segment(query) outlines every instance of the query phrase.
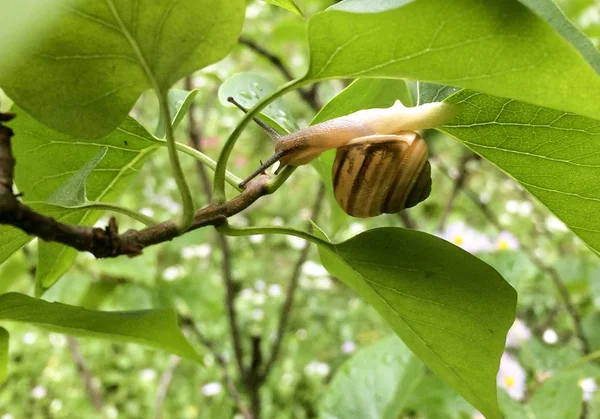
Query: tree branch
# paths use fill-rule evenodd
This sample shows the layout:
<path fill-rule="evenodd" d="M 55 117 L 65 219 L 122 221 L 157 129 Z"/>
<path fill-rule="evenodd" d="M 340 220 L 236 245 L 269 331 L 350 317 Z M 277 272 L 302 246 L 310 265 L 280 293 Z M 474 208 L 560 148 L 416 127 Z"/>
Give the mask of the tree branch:
<path fill-rule="evenodd" d="M 116 257 L 122 255 L 133 257 L 141 254 L 144 247 L 172 240 L 186 232 L 210 225 L 219 225 L 229 217 L 245 209 L 261 197 L 269 193 L 269 176 L 261 175 L 251 181 L 239 195 L 224 203 L 212 203 L 196 211 L 193 224 L 184 232 L 180 232 L 176 223 L 172 221 L 166 221 L 141 230 L 129 230 L 119 235 L 116 219 L 112 217 L 105 229 L 66 224 L 39 213 L 19 200 L 19 196 L 13 193 L 13 181 L 15 160 L 12 153 L 11 142 L 13 131 L 1 123 L 11 120 L 15 115 L 0 113 L 0 223 L 16 227 L 28 234 L 36 236 L 46 241 L 61 243 L 81 251 L 88 251 L 98 258 Z"/>
<path fill-rule="evenodd" d="M 82 354 L 78 343 L 76 339 L 70 336 L 67 336 L 67 342 L 72 357 L 76 365 L 79 374 L 84 384 L 84 386 L 89 398 L 93 405 L 96 411 L 101 412 L 104 407 L 104 399 L 101 393 L 95 387 L 93 383 L 93 374 Z"/>
<path fill-rule="evenodd" d="M 289 282 L 285 300 L 281 308 L 279 319 L 274 340 L 271 347 L 270 355 L 261 374 L 261 382 L 265 381 L 269 374 L 280 353 L 281 345 L 293 305 L 295 294 L 297 288 L 302 266 L 307 259 L 311 242 L 306 241 L 294 266 L 291 277 Z M 322 204 L 324 200 L 325 190 L 323 183 L 321 183 L 312 209 L 310 219 L 316 222 L 322 208 Z"/>
<path fill-rule="evenodd" d="M 155 398 L 155 409 L 154 407 L 155 414 L 154 419 L 161 419 L 162 415 L 162 410 L 168 389 L 172 380 L 175 370 L 179 365 L 181 361 L 181 358 L 175 355 L 171 355 L 169 363 L 167 367 L 160 378 Z"/>

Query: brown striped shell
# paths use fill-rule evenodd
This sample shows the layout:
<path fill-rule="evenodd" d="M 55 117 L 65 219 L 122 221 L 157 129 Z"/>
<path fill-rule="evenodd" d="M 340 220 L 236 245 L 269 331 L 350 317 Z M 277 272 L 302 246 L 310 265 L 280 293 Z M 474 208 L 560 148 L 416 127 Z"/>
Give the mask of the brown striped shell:
<path fill-rule="evenodd" d="M 428 197 L 431 191 L 431 167 L 427 159 L 427 145 L 420 135 L 415 132 L 404 132 L 390 137 L 384 141 L 355 143 L 338 148 L 332 171 L 333 188 L 336 199 L 343 210 L 351 216 L 363 218 L 372 217 L 385 213 L 396 213 L 414 206 Z"/>

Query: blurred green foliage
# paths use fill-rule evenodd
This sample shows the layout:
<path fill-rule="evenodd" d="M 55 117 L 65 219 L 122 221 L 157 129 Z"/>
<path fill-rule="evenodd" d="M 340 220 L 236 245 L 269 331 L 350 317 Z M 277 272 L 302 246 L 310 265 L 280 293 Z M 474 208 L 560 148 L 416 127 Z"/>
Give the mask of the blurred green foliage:
<path fill-rule="evenodd" d="M 528 329 L 507 351 L 523 368 L 523 394 L 518 401 L 501 392 L 501 405 L 508 418 L 531 412 L 559 418 L 547 402 L 579 404 L 590 379 L 600 380 L 600 369 L 596 363 L 580 361 L 581 347 L 571 317 L 553 280 L 523 249 L 532 249 L 532 255 L 557 272 L 582 320 L 583 329 L 592 351 L 600 350 L 600 268 L 597 257 L 575 235 L 512 180 L 481 159 L 465 159 L 466 148 L 446 136 L 432 132 L 427 135 L 433 169 L 432 197 L 407 213 L 420 230 L 441 235 L 476 254 L 497 269 L 519 293 L 517 316 Z M 174 365 L 171 355 L 131 344 L 119 344 L 78 338 L 78 346 L 91 374 L 91 384 L 103 398 L 101 412 L 95 409 L 66 337 L 15 324 L 6 325 L 11 337 L 8 378 L 0 387 L 0 419 L 43 418 L 157 418 L 156 405 L 163 373 Z M 237 379 L 225 309 L 221 267 L 223 256 L 213 229 L 208 228 L 146 250 L 141 257 L 98 260 L 79 253 L 76 264 L 44 297 L 92 309 L 125 310 L 164 307 L 173 304 L 182 315 L 188 316 L 226 358 L 228 371 L 244 395 Z M 324 271 L 313 246 L 304 265 L 281 353 L 260 392 L 264 418 L 307 418 L 319 416 L 319 406 L 335 374 L 353 353 L 393 333 L 382 318 L 354 292 Z M 289 281 L 304 242 L 280 236 L 229 239 L 244 349 L 250 353 L 250 337 L 260 337 L 262 352 L 268 356 Z M 195 74 L 192 82 L 198 90 L 193 113 L 200 125 L 202 149 L 215 160 L 226 136 L 241 117 L 239 110 L 220 105 L 216 93 L 221 83 L 237 72 L 252 71 L 280 85 L 285 79 L 272 63 L 240 44 L 227 58 Z M 214 355 L 206 353 L 204 368 L 185 360 L 176 365 L 161 411 L 164 418 L 231 418 L 237 409 L 223 382 L 223 371 Z M 297 15 L 259 0 L 248 2 L 243 35 L 280 57 L 294 76 L 302 76 L 308 67 L 305 23 Z M 306 226 L 320 180 L 312 166 L 299 168 L 281 191 L 260 201 L 231 221 L 238 224 Z M 161 220 L 180 212 L 178 192 L 172 177 L 166 150 L 161 150 L 145 165 L 119 203 Z M 478 413 L 437 378 L 427 372 L 408 398 L 401 418 L 472 418 Z M 0 291 L 34 292 L 36 247 L 30 244 L 0 267 Z M 272 152 L 271 140 L 255 125 L 245 131 L 234 152 L 230 169 L 243 178 Z M 560 7 L 597 45 L 600 41 L 600 5 L 590 0 L 559 0 Z M 363 221 L 353 219 L 338 227 L 328 201 L 318 223 L 337 230 L 336 239 L 346 239 L 368 228 L 404 225 L 399 216 L 385 216 Z M 143 95 L 131 114 L 152 132 L 158 121 L 157 105 L 151 94 Z M 296 92 L 283 100 L 300 127 L 307 126 L 315 114 Z M 181 157 L 198 205 L 208 202 L 193 159 Z M 457 194 L 446 223 L 440 224 L 461 167 L 468 173 L 463 190 Z M 320 83 L 316 98 L 322 105 L 345 86 L 342 81 Z M 322 0 L 297 0 L 304 15 L 309 16 L 335 2 Z M 588 418 L 600 417 L 600 395 L 587 391 Z M 499 385 L 511 392 L 520 373 L 512 372 Z M 117 216 L 123 231 L 136 225 L 125 217 Z M 181 142 L 187 137 L 185 118 L 176 133 Z M 498 221 L 500 231 L 491 221 L 481 205 Z M 189 336 L 192 343 L 203 349 L 195 334 Z M 565 388 L 552 388 L 555 376 Z"/>

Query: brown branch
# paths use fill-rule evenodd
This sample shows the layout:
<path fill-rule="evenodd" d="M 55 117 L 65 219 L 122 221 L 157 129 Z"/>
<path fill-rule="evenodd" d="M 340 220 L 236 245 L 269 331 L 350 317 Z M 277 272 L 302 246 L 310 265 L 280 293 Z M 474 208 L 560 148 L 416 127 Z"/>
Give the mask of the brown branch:
<path fill-rule="evenodd" d="M 162 410 L 170 384 L 174 375 L 174 371 L 179 365 L 181 361 L 181 358 L 175 355 L 171 355 L 169 363 L 167 367 L 160 378 L 155 398 L 155 409 L 154 407 L 155 414 L 154 419 L 161 419 L 162 415 Z"/>
<path fill-rule="evenodd" d="M 196 336 L 202 345 L 204 345 L 214 357 L 217 363 L 220 367 L 222 371 L 223 380 L 230 396 L 235 402 L 239 411 L 245 419 L 254 419 L 254 417 L 244 404 L 240 395 L 235 386 L 227 368 L 227 362 L 224 356 L 217 351 L 213 343 L 202 334 L 191 317 L 181 317 L 181 322 L 183 326 L 187 326 Z"/>
<path fill-rule="evenodd" d="M 0 223 L 16 227 L 28 234 L 36 236 L 46 241 L 61 243 L 81 251 L 88 251 L 98 258 L 116 257 L 121 255 L 134 256 L 140 255 L 145 247 L 169 241 L 185 233 L 179 231 L 176 222 L 166 221 L 141 230 L 129 230 L 119 235 L 116 219 L 111 217 L 108 226 L 104 229 L 65 224 L 37 212 L 30 207 L 22 203 L 14 193 L 12 187 L 15 161 L 11 149 L 12 130 L 1 123 L 12 119 L 13 115 L 0 113 Z M 262 175 L 249 182 L 241 193 L 225 203 L 211 203 L 196 212 L 194 222 L 187 232 L 210 225 L 219 225 L 229 217 L 245 209 L 262 196 L 268 194 L 268 176 Z"/>
<path fill-rule="evenodd" d="M 449 197 L 441 217 L 440 218 L 436 231 L 441 232 L 445 228 L 446 222 L 454 206 L 455 202 L 469 175 L 467 168 L 467 163 L 477 156 L 473 153 L 468 151 L 461 157 L 458 167 L 458 174 L 454 181 Z"/>
<path fill-rule="evenodd" d="M 101 412 L 104 407 L 104 400 L 102 394 L 93 384 L 93 374 L 82 354 L 78 343 L 76 339 L 70 336 L 67 336 L 67 342 L 72 357 L 76 365 L 79 374 L 84 384 L 86 392 L 96 411 Z"/>
<path fill-rule="evenodd" d="M 279 56 L 274 54 L 256 42 L 244 36 L 240 36 L 238 40 L 239 43 L 247 47 L 259 55 L 265 58 L 274 66 L 279 70 L 286 80 L 290 81 L 294 79 L 293 75 L 285 65 Z M 317 98 L 317 94 L 318 84 L 315 83 L 310 89 L 299 88 L 298 92 L 301 97 L 314 111 L 318 111 L 321 107 Z"/>
<path fill-rule="evenodd" d="M 306 241 L 294 266 L 288 286 L 285 300 L 281 308 L 279 319 L 273 343 L 270 351 L 270 355 L 261 374 L 261 382 L 265 381 L 269 374 L 280 353 L 281 345 L 293 305 L 295 294 L 297 288 L 302 266 L 307 259 L 310 243 Z M 325 187 L 321 182 L 312 210 L 310 219 L 316 222 L 322 207 L 324 199 Z"/>
<path fill-rule="evenodd" d="M 245 374 L 243 347 L 240 334 L 235 303 L 237 288 L 232 273 L 232 264 L 231 251 L 226 237 L 217 231 L 217 239 L 222 252 L 222 274 L 225 287 L 225 303 L 230 331 L 235 361 L 241 379 L 244 379 Z M 202 150 L 201 144 L 202 130 L 195 117 L 194 104 L 192 104 L 188 112 L 188 135 L 191 145 L 200 151 Z M 197 168 L 205 195 L 210 199 L 211 191 L 211 184 L 205 167 L 198 161 Z M 193 89 L 193 80 L 188 76 L 185 81 L 186 87 L 189 90 Z M 203 118 L 206 120 L 210 106 L 208 100 L 203 113 Z M 206 339 L 202 338 L 205 346 L 213 346 Z M 247 410 L 239 400 L 237 404 L 243 407 L 240 411 Z M 201 335 L 197 328 L 195 328 L 198 334 Z"/>

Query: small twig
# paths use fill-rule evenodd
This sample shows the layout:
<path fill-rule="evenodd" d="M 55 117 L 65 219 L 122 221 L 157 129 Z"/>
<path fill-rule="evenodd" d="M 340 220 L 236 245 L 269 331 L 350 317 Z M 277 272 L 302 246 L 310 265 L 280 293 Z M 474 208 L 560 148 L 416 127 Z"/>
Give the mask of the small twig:
<path fill-rule="evenodd" d="M 311 244 L 307 241 L 302 248 L 299 256 L 294 266 L 287 290 L 285 300 L 281 308 L 277 327 L 274 339 L 271 348 L 269 357 L 261 374 L 261 382 L 265 381 L 278 357 L 281 349 L 281 345 L 285 331 L 293 305 L 295 294 L 297 288 L 302 266 L 307 259 L 309 250 Z M 325 186 L 321 183 L 312 209 L 310 219 L 316 222 L 322 207 L 325 193 Z"/>
<path fill-rule="evenodd" d="M 226 237 L 220 233 L 216 232 L 218 242 L 222 252 L 222 274 L 225 287 L 225 303 L 230 330 L 235 361 L 241 380 L 246 375 L 243 360 L 243 349 L 237 317 L 237 311 L 235 307 L 235 301 L 237 290 L 235 282 L 232 275 L 231 258 L 231 251 Z M 195 119 L 195 114 L 191 106 L 188 115 L 188 133 L 190 141 L 195 148 L 201 150 L 201 143 L 200 141 L 202 129 Z M 197 167 L 205 195 L 210 199 L 211 191 L 211 183 L 203 165 L 199 164 Z M 202 336 L 198 329 L 194 325 L 194 329 L 206 347 L 213 348 L 213 353 L 217 354 L 211 343 Z M 189 91 L 193 87 L 192 80 L 188 77 L 186 80 L 186 85 Z M 228 380 L 230 380 L 225 367 L 225 362 L 219 354 L 219 357 L 223 363 L 224 371 Z M 203 118 L 206 120 L 209 108 L 208 106 L 204 109 Z M 242 404 L 238 396 L 238 405 Z M 247 408 L 242 405 L 243 410 Z"/>
<path fill-rule="evenodd" d="M 161 419 L 162 415 L 162 410 L 165 399 L 176 368 L 177 368 L 181 361 L 181 358 L 173 354 L 170 358 L 169 363 L 167 367 L 160 378 L 155 398 L 155 406 L 154 410 L 155 412 L 154 419 Z"/>
<path fill-rule="evenodd" d="M 213 343 L 202 334 L 193 320 L 188 317 L 182 317 L 182 324 L 189 327 L 189 328 L 197 337 L 201 344 L 205 346 L 214 357 L 217 363 L 221 367 L 224 382 L 227 388 L 230 397 L 234 400 L 239 411 L 245 419 L 255 419 L 243 402 L 241 397 L 235 386 L 227 368 L 227 362 L 223 355 L 217 351 Z"/>
<path fill-rule="evenodd" d="M 468 176 L 467 164 L 476 156 L 474 153 L 467 151 L 462 157 L 458 165 L 458 174 L 454 181 L 449 197 L 441 217 L 440 218 L 436 231 L 441 232 L 445 227 L 449 215 L 452 211 L 455 201 L 466 181 Z"/>
<path fill-rule="evenodd" d="M 96 411 L 101 412 L 104 407 L 104 400 L 101 393 L 94 385 L 94 378 L 92 372 L 82 354 L 78 343 L 76 339 L 70 336 L 67 336 L 67 342 L 72 357 L 75 362 L 78 372 L 84 384 L 86 392 Z"/>
<path fill-rule="evenodd" d="M 398 215 L 399 218 L 405 228 L 410 229 L 416 229 L 418 228 L 417 224 L 410 215 L 407 211 L 401 211 Z"/>
<path fill-rule="evenodd" d="M 240 36 L 239 43 L 246 46 L 253 51 L 267 59 L 275 67 L 279 70 L 286 80 L 290 81 L 294 79 L 293 75 L 291 73 L 280 58 L 256 42 L 244 36 Z M 309 90 L 301 88 L 297 90 L 301 97 L 314 111 L 318 111 L 321 107 L 318 102 L 317 95 L 318 84 L 314 84 Z"/>

